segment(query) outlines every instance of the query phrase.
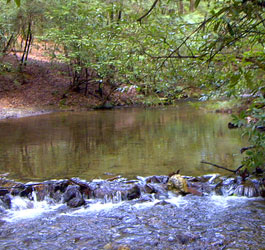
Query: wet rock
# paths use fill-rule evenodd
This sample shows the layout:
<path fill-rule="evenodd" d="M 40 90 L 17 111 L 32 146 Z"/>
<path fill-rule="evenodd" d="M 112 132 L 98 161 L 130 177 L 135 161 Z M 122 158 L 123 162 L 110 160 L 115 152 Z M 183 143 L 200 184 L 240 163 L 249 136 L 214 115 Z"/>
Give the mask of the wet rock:
<path fill-rule="evenodd" d="M 252 197 L 256 197 L 260 196 L 259 184 L 257 181 L 255 184 L 255 182 L 251 180 L 246 180 L 248 181 L 244 181 L 244 182 L 235 188 L 234 194 L 240 196 Z"/>
<path fill-rule="evenodd" d="M 154 197 L 150 194 L 141 194 L 141 196 L 137 202 L 140 203 L 148 202 L 152 202 L 154 199 Z"/>
<path fill-rule="evenodd" d="M 88 198 L 92 197 L 92 193 L 93 193 L 90 187 L 89 183 L 86 182 L 81 180 L 78 178 L 71 178 L 70 181 L 74 184 L 79 186 L 80 188 L 80 192 Z"/>
<path fill-rule="evenodd" d="M 156 203 L 155 206 L 159 205 L 163 206 L 167 205 L 171 205 L 172 204 L 164 200 L 161 201 Z"/>
<path fill-rule="evenodd" d="M 189 193 L 193 195 L 202 196 L 203 196 L 203 192 L 198 190 L 198 189 L 193 187 L 189 187 L 187 188 L 188 192 Z"/>
<path fill-rule="evenodd" d="M 64 193 L 67 188 L 67 187 L 70 183 L 69 180 L 61 180 L 59 181 L 55 181 L 55 183 L 53 183 L 53 192 L 55 192 L 59 191 L 63 193 Z"/>
<path fill-rule="evenodd" d="M 9 190 L 12 195 L 19 195 L 20 192 L 26 188 L 26 186 L 24 184 L 7 179 L 4 177 L 0 177 L 0 186 L 5 189 L 5 188 Z"/>
<path fill-rule="evenodd" d="M 166 189 L 167 186 L 163 184 L 149 183 L 144 186 L 142 191 L 145 193 L 152 194 L 156 195 L 155 196 L 155 198 L 159 199 L 163 199 L 168 198 L 168 193 Z"/>
<path fill-rule="evenodd" d="M 85 204 L 85 201 L 81 195 L 80 193 L 80 196 L 73 198 L 67 202 L 67 204 L 68 206 L 73 208 L 81 206 Z"/>
<path fill-rule="evenodd" d="M 184 179 L 181 175 L 177 174 L 174 175 L 170 177 L 167 185 L 168 189 L 174 192 L 174 193 L 181 194 L 187 194 L 188 192 L 188 185 L 186 179 Z"/>
<path fill-rule="evenodd" d="M 0 196 L 3 196 L 9 193 L 9 190 L 7 189 L 0 189 Z"/>
<path fill-rule="evenodd" d="M 50 184 L 44 185 L 46 184 L 38 184 L 40 185 L 35 185 L 33 189 L 34 189 L 35 193 L 36 193 L 37 201 L 42 201 L 47 197 L 51 195 L 52 192 L 53 194 L 53 189 L 52 184 L 48 185 Z"/>
<path fill-rule="evenodd" d="M 128 190 L 127 194 L 127 198 L 128 200 L 132 200 L 140 197 L 141 196 L 141 192 L 139 187 L 140 186 L 136 185 L 134 186 L 129 190 Z"/>
<path fill-rule="evenodd" d="M 66 190 L 63 196 L 63 201 L 67 203 L 68 206 L 73 207 L 77 207 L 82 205 L 85 204 L 84 198 L 83 197 L 79 190 L 79 186 L 75 185 L 69 185 Z"/>
<path fill-rule="evenodd" d="M 169 177 L 167 176 L 150 176 L 146 178 L 146 183 L 161 183 L 166 184 L 168 181 Z"/>
<path fill-rule="evenodd" d="M 239 185 L 240 181 L 239 182 L 237 178 L 222 178 L 220 182 L 216 184 L 215 189 L 216 194 L 219 195 L 223 195 L 228 196 L 233 195 L 236 188 Z"/>
<path fill-rule="evenodd" d="M 53 193 L 52 194 L 51 198 L 56 202 L 62 202 L 63 200 L 63 195 L 59 190 Z"/>
<path fill-rule="evenodd" d="M 29 194 L 30 195 L 31 195 L 33 190 L 33 187 L 31 186 L 27 186 L 18 194 L 22 197 L 29 197 L 30 198 Z"/>
<path fill-rule="evenodd" d="M 1 203 L 2 207 L 4 207 L 6 209 L 10 209 L 11 207 L 11 198 L 9 194 L 7 194 L 1 197 L 0 198 Z"/>

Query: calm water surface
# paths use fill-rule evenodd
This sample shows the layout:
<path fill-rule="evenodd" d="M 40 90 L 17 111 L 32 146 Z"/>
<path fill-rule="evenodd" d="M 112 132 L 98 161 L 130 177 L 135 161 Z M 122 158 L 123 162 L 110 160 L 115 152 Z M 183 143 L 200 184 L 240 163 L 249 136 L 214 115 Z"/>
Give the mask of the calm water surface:
<path fill-rule="evenodd" d="M 167 174 L 180 168 L 182 174 L 191 175 L 198 175 L 219 171 L 209 166 L 200 164 L 201 159 L 232 168 L 238 167 L 242 156 L 239 153 L 240 147 L 247 145 L 242 142 L 239 131 L 235 130 L 228 130 L 227 125 L 231 116 L 205 112 L 195 108 L 184 102 L 174 107 L 147 109 L 139 108 L 102 111 L 92 111 L 76 113 L 71 112 L 57 113 L 11 120 L 0 121 L 0 173 L 10 172 L 9 177 L 20 181 L 37 180 L 42 180 L 54 178 L 79 177 L 83 179 L 106 178 L 108 173 L 116 175 L 120 174 L 126 177 L 132 178 L 138 175 L 144 176 L 156 174 Z"/>

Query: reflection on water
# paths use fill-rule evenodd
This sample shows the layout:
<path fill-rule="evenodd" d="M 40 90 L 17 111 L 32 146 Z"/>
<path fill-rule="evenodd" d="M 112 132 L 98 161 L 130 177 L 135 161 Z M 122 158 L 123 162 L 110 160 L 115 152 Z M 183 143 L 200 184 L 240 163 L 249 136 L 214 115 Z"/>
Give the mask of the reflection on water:
<path fill-rule="evenodd" d="M 66 112 L 4 121 L 0 121 L 0 173 L 9 172 L 11 178 L 18 180 L 41 180 L 55 178 L 63 178 L 75 176 L 85 179 L 104 177 L 104 173 L 121 174 L 130 178 L 138 175 L 146 176 L 156 174 L 166 174 L 181 168 L 181 174 L 196 175 L 218 171 L 208 166 L 199 163 L 203 159 L 228 167 L 235 168 L 240 164 L 239 148 L 243 146 L 239 131 L 226 129 L 230 116 L 204 112 L 182 103 L 175 107 L 148 109 L 137 108 L 106 111 L 92 111 L 76 113 Z"/>

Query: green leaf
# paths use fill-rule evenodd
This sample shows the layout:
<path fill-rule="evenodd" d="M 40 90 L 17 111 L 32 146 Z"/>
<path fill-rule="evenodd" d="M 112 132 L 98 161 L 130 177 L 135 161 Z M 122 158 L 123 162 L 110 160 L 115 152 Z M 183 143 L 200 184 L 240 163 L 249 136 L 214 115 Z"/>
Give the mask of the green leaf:
<path fill-rule="evenodd" d="M 14 0 L 17 6 L 20 7 L 20 0 Z M 7 4 L 11 2 L 11 0 L 7 0 Z"/>
<path fill-rule="evenodd" d="M 19 8 L 20 5 L 20 0 L 15 0 L 16 3 Z"/>

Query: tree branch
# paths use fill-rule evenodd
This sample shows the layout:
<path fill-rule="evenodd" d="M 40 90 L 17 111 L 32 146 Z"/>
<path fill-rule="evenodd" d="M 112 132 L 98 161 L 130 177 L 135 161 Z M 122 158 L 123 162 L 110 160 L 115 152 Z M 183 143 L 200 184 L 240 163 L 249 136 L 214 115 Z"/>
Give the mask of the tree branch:
<path fill-rule="evenodd" d="M 223 169 L 230 172 L 235 173 L 239 172 L 237 171 L 239 170 L 245 165 L 242 165 L 235 170 L 229 169 L 225 167 L 217 165 L 218 164 L 214 164 L 206 161 L 201 161 L 201 163 L 210 165 L 218 168 Z"/>
<path fill-rule="evenodd" d="M 144 15 L 137 19 L 137 21 L 141 22 L 141 20 L 150 14 L 150 13 L 155 7 L 159 0 L 155 0 L 152 6 L 151 7 Z"/>
<path fill-rule="evenodd" d="M 185 56 L 179 55 L 174 55 L 176 56 L 171 55 L 170 57 L 166 56 L 154 56 L 148 55 L 152 58 L 155 59 L 159 59 L 168 58 L 166 59 L 173 58 L 180 59 L 195 58 L 200 58 L 204 56 L 205 55 L 183 55 Z"/>

